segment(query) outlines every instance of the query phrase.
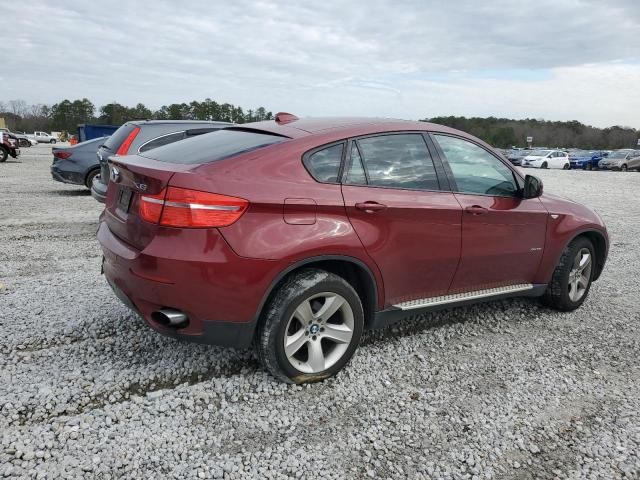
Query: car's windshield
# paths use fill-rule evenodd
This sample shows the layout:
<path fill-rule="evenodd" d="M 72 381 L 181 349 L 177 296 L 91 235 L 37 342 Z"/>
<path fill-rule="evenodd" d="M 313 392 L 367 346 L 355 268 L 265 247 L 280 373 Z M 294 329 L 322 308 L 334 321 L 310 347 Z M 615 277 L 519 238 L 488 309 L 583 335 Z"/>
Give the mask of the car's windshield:
<path fill-rule="evenodd" d="M 547 155 L 552 151 L 548 150 L 535 150 L 531 152 L 530 151 L 529 155 L 534 156 L 538 156 L 543 157 Z"/>
<path fill-rule="evenodd" d="M 619 150 L 621 151 L 616 151 L 610 154 L 609 154 L 608 158 L 625 158 L 629 152 L 625 150 Z"/>

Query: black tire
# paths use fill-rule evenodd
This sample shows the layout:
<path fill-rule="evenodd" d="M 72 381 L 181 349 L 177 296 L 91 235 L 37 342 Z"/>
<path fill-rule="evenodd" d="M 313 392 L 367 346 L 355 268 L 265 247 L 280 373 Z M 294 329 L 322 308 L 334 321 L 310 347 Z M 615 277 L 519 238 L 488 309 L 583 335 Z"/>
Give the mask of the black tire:
<path fill-rule="evenodd" d="M 593 169 L 593 165 L 590 163 L 588 163 L 586 167 L 587 170 L 592 171 Z"/>
<path fill-rule="evenodd" d="M 626 172 L 628 168 L 626 164 L 623 164 L 621 167 L 621 171 Z"/>
<path fill-rule="evenodd" d="M 563 170 L 569 170 L 570 168 L 570 164 L 564 164 L 563 166 Z"/>
<path fill-rule="evenodd" d="M 547 169 L 548 167 L 548 166 L 547 162 L 543 162 L 542 166 L 541 164 L 541 169 Z"/>
<path fill-rule="evenodd" d="M 8 152 L 4 147 L 0 147 L 0 163 L 4 162 L 7 160 L 8 156 Z"/>
<path fill-rule="evenodd" d="M 348 362 L 357 348 L 364 328 L 364 315 L 361 300 L 352 286 L 341 277 L 320 269 L 305 269 L 293 274 L 278 288 L 264 309 L 256 333 L 256 348 L 259 359 L 265 369 L 278 379 L 288 383 L 307 383 L 320 381 L 333 376 L 341 370 Z M 285 353 L 284 341 L 290 321 L 298 307 L 308 298 L 324 292 L 334 293 L 344 297 L 353 314 L 353 333 L 346 350 L 330 368 L 314 373 L 305 373 L 295 368 Z"/>
<path fill-rule="evenodd" d="M 20 147 L 30 147 L 30 142 L 26 139 L 19 139 L 18 143 Z"/>
<path fill-rule="evenodd" d="M 95 168 L 88 173 L 85 179 L 85 185 L 90 191 L 92 186 L 93 180 L 96 176 L 100 174 L 100 168 Z"/>
<path fill-rule="evenodd" d="M 589 293 L 595 270 L 595 251 L 592 243 L 585 237 L 578 237 L 571 242 L 564 250 L 556 267 L 553 274 L 552 279 L 548 286 L 546 291 L 542 298 L 542 302 L 549 307 L 562 311 L 571 311 L 580 307 L 587 297 Z M 573 266 L 574 259 L 581 249 L 588 249 L 591 255 L 591 267 L 587 285 L 585 290 L 581 297 L 576 301 L 572 300 L 569 295 L 569 279 Z"/>
<path fill-rule="evenodd" d="M 56 142 L 56 140 L 55 139 L 51 139 L 49 143 L 51 144 L 55 144 Z"/>

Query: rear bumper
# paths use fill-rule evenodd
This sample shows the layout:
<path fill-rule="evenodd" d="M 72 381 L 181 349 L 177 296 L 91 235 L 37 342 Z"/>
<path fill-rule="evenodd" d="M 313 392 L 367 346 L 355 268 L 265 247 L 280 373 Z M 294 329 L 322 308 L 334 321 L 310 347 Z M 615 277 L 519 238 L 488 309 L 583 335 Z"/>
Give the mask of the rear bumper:
<path fill-rule="evenodd" d="M 66 171 L 59 168 L 55 165 L 52 165 L 50 169 L 51 173 L 53 179 L 59 182 L 70 184 L 80 185 L 84 185 L 84 179 L 83 175 L 77 172 L 71 171 Z"/>
<path fill-rule="evenodd" d="M 147 247 L 140 251 L 127 244 L 114 235 L 103 220 L 99 227 L 97 236 L 104 254 L 102 270 L 108 282 L 120 300 L 139 314 L 150 327 L 163 334 L 195 342 L 245 348 L 251 344 L 259 313 L 265 300 L 264 295 L 280 267 L 279 262 L 243 258 L 236 255 L 217 231 L 195 229 L 177 235 L 178 229 L 160 229 L 158 234 Z M 187 325 L 181 328 L 170 327 L 158 322 L 153 314 L 163 308 L 175 309 L 185 313 L 189 320 Z"/>
<path fill-rule="evenodd" d="M 106 202 L 107 190 L 108 186 L 102 182 L 99 176 L 96 176 L 93 181 L 91 188 L 91 194 L 93 198 L 99 202 L 104 204 Z"/>

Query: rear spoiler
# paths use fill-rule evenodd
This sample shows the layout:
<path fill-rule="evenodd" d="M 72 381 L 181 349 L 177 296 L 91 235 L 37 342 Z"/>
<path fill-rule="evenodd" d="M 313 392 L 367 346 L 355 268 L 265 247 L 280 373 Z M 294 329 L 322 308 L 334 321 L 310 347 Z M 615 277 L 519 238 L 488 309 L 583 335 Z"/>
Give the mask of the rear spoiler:
<path fill-rule="evenodd" d="M 260 134 L 267 135 L 275 136 L 285 138 L 292 138 L 292 137 L 279 133 L 274 132 L 272 131 L 255 128 L 247 127 L 235 126 L 227 127 L 223 130 L 229 130 Z"/>

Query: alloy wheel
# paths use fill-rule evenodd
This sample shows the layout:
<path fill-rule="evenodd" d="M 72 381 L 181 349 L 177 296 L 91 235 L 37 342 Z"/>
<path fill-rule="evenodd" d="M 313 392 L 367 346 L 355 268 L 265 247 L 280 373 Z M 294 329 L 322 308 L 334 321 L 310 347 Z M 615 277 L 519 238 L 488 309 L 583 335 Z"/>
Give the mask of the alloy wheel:
<path fill-rule="evenodd" d="M 573 266 L 569 274 L 568 289 L 569 298 L 574 302 L 579 301 L 585 294 L 588 288 L 591 279 L 592 263 L 592 254 L 588 248 L 583 248 L 579 250 L 574 258 Z"/>
<path fill-rule="evenodd" d="M 290 318 L 285 329 L 284 342 L 284 352 L 291 365 L 301 372 L 314 374 L 319 373 L 331 367 L 340 360 L 348 349 L 354 334 L 354 314 L 348 301 L 339 294 L 328 292 L 321 292 L 308 297 L 299 304 Z"/>

